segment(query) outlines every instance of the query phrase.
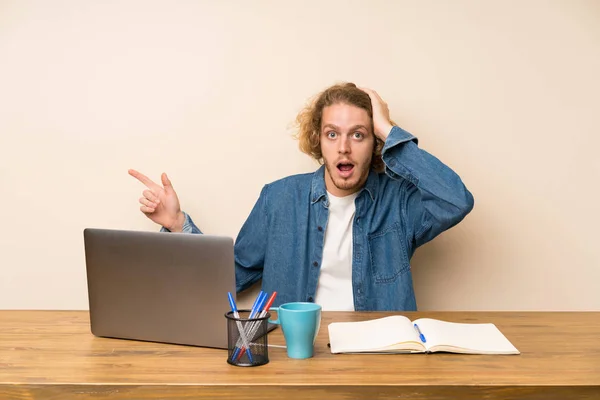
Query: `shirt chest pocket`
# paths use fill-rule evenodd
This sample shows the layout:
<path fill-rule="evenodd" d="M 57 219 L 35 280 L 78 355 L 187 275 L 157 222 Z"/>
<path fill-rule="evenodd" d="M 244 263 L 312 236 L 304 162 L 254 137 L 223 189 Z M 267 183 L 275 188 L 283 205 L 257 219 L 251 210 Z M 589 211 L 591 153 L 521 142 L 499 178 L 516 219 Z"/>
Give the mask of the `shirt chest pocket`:
<path fill-rule="evenodd" d="M 395 281 L 397 277 L 410 269 L 409 261 L 407 255 L 403 242 L 402 231 L 398 225 L 394 225 L 385 229 L 368 236 L 368 243 L 373 275 L 376 283 L 390 283 Z"/>

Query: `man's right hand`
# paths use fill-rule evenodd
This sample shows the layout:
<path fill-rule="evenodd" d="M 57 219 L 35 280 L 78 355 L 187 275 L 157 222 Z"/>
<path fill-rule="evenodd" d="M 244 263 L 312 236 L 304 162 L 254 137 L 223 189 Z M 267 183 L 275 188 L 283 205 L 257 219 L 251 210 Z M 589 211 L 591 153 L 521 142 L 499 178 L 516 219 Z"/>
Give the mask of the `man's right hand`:
<path fill-rule="evenodd" d="M 140 210 L 151 220 L 173 232 L 182 232 L 185 216 L 181 210 L 178 197 L 171 183 L 165 172 L 161 176 L 162 186 L 156 183 L 138 171 L 131 169 L 127 172 L 146 186 L 148 189 L 143 191 L 142 196 L 139 200 L 141 204 Z"/>

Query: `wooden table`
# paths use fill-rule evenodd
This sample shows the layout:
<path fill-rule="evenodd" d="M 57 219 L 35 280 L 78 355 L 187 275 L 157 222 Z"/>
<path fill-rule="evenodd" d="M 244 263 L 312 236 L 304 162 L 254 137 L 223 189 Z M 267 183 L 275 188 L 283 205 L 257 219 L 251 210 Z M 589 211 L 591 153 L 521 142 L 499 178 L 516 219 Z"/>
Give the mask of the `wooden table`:
<path fill-rule="evenodd" d="M 237 399 L 260 398 L 324 398 L 328 399 L 373 398 L 444 399 L 448 398 L 507 399 L 522 398 L 545 399 L 600 399 L 600 312 L 436 312 L 402 313 L 410 318 L 427 317 L 459 322 L 493 322 L 520 351 L 522 355 L 494 356 L 446 354 L 356 355 L 333 355 L 329 352 L 327 326 L 332 321 L 354 321 L 382 317 L 391 313 L 358 313 L 324 312 L 313 358 L 305 360 L 287 359 L 284 348 L 269 348 L 270 364 L 251 368 L 235 367 L 226 363 L 226 351 L 222 350 L 94 337 L 90 332 L 88 311 L 0 311 L 0 399 L 67 399 L 71 398 L 124 399 L 148 398 L 189 399 L 200 397 Z M 284 344 L 281 330 L 277 329 L 269 335 L 269 344 Z"/>

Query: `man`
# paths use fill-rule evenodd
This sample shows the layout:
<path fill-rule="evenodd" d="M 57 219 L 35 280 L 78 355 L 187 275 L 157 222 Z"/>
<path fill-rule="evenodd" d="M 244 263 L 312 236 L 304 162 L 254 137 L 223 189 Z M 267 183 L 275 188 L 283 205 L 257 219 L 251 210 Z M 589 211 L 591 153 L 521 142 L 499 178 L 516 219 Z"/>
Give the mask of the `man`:
<path fill-rule="evenodd" d="M 457 174 L 437 159 L 418 147 L 417 138 L 390 122 L 388 107 L 376 92 L 348 83 L 329 87 L 298 115 L 300 149 L 323 164 L 316 172 L 287 177 L 264 186 L 258 200 L 238 235 L 235 244 L 236 289 L 239 293 L 262 278 L 262 290 L 269 292 L 278 291 L 277 304 L 295 301 L 317 302 L 326 310 L 417 310 L 409 262 L 416 248 L 460 222 L 473 208 L 473 198 Z M 178 198 L 167 175 L 162 173 L 162 187 L 137 171 L 129 170 L 130 174 L 147 186 L 140 199 L 142 212 L 166 231 L 201 233 L 189 216 L 180 210 Z"/>

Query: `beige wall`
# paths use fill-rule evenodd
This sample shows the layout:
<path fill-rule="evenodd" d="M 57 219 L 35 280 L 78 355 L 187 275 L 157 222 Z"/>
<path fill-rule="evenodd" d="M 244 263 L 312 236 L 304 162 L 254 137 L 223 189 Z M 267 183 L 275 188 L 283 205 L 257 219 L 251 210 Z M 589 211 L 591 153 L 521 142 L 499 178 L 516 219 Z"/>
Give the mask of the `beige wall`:
<path fill-rule="evenodd" d="M 0 1 L 0 308 L 87 309 L 82 230 L 86 227 L 156 230 L 138 210 L 137 200 L 143 187 L 126 174 L 128 168 L 137 168 L 157 180 L 161 171 L 168 171 L 186 209 L 207 233 L 235 236 L 254 203 L 263 184 L 289 174 L 313 170 L 316 164 L 300 153 L 288 127 L 307 98 L 332 83 L 347 80 L 376 89 L 389 104 L 395 121 L 420 137 L 420 146 L 439 157 L 459 173 L 476 198 L 475 210 L 463 223 L 419 250 L 412 262 L 419 309 L 498 310 L 600 310 L 600 251 L 597 243 L 600 164 L 598 156 L 600 127 L 600 3 L 596 1 L 467 1 L 146 1 Z"/>

